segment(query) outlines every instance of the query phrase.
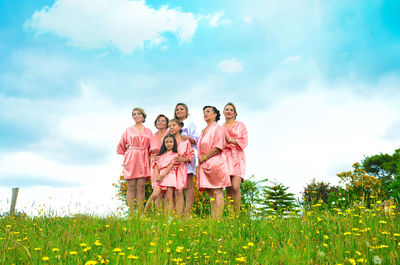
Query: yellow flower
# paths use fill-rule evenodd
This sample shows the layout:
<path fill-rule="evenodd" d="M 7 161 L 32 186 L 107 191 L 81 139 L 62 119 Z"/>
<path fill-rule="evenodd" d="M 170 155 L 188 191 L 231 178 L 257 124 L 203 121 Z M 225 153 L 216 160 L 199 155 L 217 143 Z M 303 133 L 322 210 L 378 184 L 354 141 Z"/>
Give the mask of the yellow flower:
<path fill-rule="evenodd" d="M 150 246 L 154 246 L 153 247 L 157 245 L 155 242 L 150 242 Z"/>
<path fill-rule="evenodd" d="M 130 255 L 126 258 L 131 259 L 138 259 L 138 256 Z"/>
<path fill-rule="evenodd" d="M 356 265 L 356 261 L 353 259 L 349 259 L 349 261 L 352 265 Z"/>
<path fill-rule="evenodd" d="M 329 246 L 327 244 L 323 243 L 323 246 L 327 248 Z"/>
<path fill-rule="evenodd" d="M 90 250 L 91 248 L 92 247 L 87 247 L 83 249 L 83 252 L 86 252 Z"/>
<path fill-rule="evenodd" d="M 43 262 L 44 261 L 48 261 L 49 259 L 49 257 L 45 256 L 46 257 L 42 257 Z"/>
<path fill-rule="evenodd" d="M 81 243 L 80 246 L 82 247 L 86 247 L 88 245 L 85 243 Z"/>
<path fill-rule="evenodd" d="M 41 248 L 34 248 L 35 251 L 37 251 L 41 250 Z"/>
<path fill-rule="evenodd" d="M 244 246 L 241 248 L 246 249 L 248 248 L 248 246 Z"/>
<path fill-rule="evenodd" d="M 60 250 L 57 248 L 53 248 L 52 251 L 54 252 L 58 252 Z"/>
<path fill-rule="evenodd" d="M 388 223 L 387 222 L 383 220 L 380 220 L 379 223 L 384 224 Z"/>
<path fill-rule="evenodd" d="M 363 258 L 359 258 L 361 259 L 357 259 L 357 262 L 362 263 L 364 263 L 366 260 Z"/>
<path fill-rule="evenodd" d="M 327 235 L 323 235 L 323 239 L 325 240 L 329 239 L 329 236 Z"/>
<path fill-rule="evenodd" d="M 349 232 L 346 232 L 342 235 L 346 236 L 347 235 L 351 235 L 353 233 Z"/>
<path fill-rule="evenodd" d="M 252 247 L 253 245 L 254 247 L 254 243 L 250 242 L 249 241 L 248 246 Z"/>
<path fill-rule="evenodd" d="M 71 255 L 75 255 L 79 253 L 76 251 L 70 251 L 69 254 Z"/>
<path fill-rule="evenodd" d="M 114 247 L 113 252 L 120 252 L 123 250 L 120 248 L 115 248 Z"/>
<path fill-rule="evenodd" d="M 240 258 L 236 258 L 236 262 L 237 261 L 241 263 L 247 262 L 245 261 L 247 260 L 243 257 L 238 257 Z"/>
<path fill-rule="evenodd" d="M 99 262 L 92 260 L 88 261 L 84 264 L 87 265 L 95 265 Z"/>
<path fill-rule="evenodd" d="M 183 251 L 184 247 L 179 246 L 176 248 L 176 252 L 181 253 Z"/>
<path fill-rule="evenodd" d="M 102 245 L 97 239 L 94 244 L 97 246 L 101 246 Z"/>
<path fill-rule="evenodd" d="M 124 252 L 120 252 L 119 254 L 118 252 L 118 255 L 123 256 L 126 254 Z"/>

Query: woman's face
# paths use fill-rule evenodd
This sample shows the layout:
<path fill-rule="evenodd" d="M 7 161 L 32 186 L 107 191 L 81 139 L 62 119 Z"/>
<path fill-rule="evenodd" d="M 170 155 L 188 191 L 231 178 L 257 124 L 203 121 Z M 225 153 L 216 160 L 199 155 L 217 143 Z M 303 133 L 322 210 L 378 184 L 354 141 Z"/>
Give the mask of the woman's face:
<path fill-rule="evenodd" d="M 224 108 L 224 109 L 223 113 L 226 119 L 231 119 L 235 117 L 236 115 L 236 113 L 233 107 L 234 106 L 228 105 Z"/>
<path fill-rule="evenodd" d="M 176 122 L 173 121 L 169 123 L 169 132 L 174 135 L 178 134 L 181 128 Z"/>
<path fill-rule="evenodd" d="M 140 111 L 136 110 L 134 110 L 132 116 L 132 117 L 136 124 L 137 123 L 142 123 L 144 119 L 143 115 Z"/>
<path fill-rule="evenodd" d="M 172 150 L 174 145 L 174 141 L 172 137 L 169 137 L 165 139 L 165 146 L 168 151 Z"/>
<path fill-rule="evenodd" d="M 167 127 L 167 122 L 165 117 L 159 117 L 156 122 L 156 127 L 158 130 L 162 129 L 166 129 Z"/>
<path fill-rule="evenodd" d="M 176 108 L 175 113 L 177 118 L 181 120 L 182 120 L 186 119 L 187 115 L 187 112 L 184 106 L 182 105 L 178 105 Z"/>
<path fill-rule="evenodd" d="M 204 119 L 206 122 L 211 121 L 215 121 L 216 119 L 217 114 L 216 114 L 212 108 L 209 107 L 204 109 L 203 114 Z"/>

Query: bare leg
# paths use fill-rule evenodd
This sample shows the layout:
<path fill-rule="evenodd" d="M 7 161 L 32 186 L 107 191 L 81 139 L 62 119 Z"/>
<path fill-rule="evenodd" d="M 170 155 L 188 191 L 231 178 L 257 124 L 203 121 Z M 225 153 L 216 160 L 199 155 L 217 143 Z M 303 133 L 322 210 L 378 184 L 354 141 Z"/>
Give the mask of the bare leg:
<path fill-rule="evenodd" d="M 183 190 L 177 190 L 175 191 L 176 201 L 176 209 L 178 216 L 181 216 L 184 210 L 184 203 Z"/>
<path fill-rule="evenodd" d="M 207 192 L 210 198 L 211 213 L 213 218 L 216 218 L 216 205 L 215 190 L 213 189 L 206 189 Z"/>
<path fill-rule="evenodd" d="M 241 194 L 240 187 L 242 180 L 240 176 L 232 176 L 231 179 L 232 186 L 230 187 L 232 192 L 232 197 L 234 201 L 234 208 L 236 212 L 236 214 L 239 214 L 240 210 L 241 202 Z"/>
<path fill-rule="evenodd" d="M 187 177 L 187 189 L 185 190 L 186 200 L 186 204 L 185 213 L 186 215 L 190 215 L 191 214 L 191 210 L 194 202 L 195 192 L 194 194 L 193 178 L 193 174 L 188 174 Z"/>
<path fill-rule="evenodd" d="M 226 187 L 226 192 L 228 205 L 230 214 L 233 215 L 234 202 L 233 198 L 233 194 L 232 187 Z"/>
<path fill-rule="evenodd" d="M 215 189 L 215 209 L 216 213 L 215 215 L 217 219 L 221 219 L 223 215 L 224 205 L 224 201 L 223 192 L 222 188 L 218 188 L 220 189 Z"/>
<path fill-rule="evenodd" d="M 136 188 L 137 184 L 137 179 L 128 179 L 127 182 L 128 186 L 127 193 L 127 203 L 131 214 L 133 214 L 134 213 L 135 203 Z"/>
<path fill-rule="evenodd" d="M 166 192 L 165 194 L 165 198 L 167 206 L 167 208 L 170 212 L 172 214 L 174 209 L 173 200 L 173 198 L 174 188 L 170 187 L 168 187 Z"/>
<path fill-rule="evenodd" d="M 154 202 L 157 209 L 160 210 L 161 210 L 161 203 L 163 195 L 161 191 L 161 188 L 157 186 L 154 189 L 153 193 L 152 193 L 151 197 Z"/>
<path fill-rule="evenodd" d="M 145 190 L 146 178 L 138 178 L 137 181 L 137 187 L 136 198 L 138 206 L 138 212 L 141 213 L 143 212 L 143 207 L 145 196 Z"/>
<path fill-rule="evenodd" d="M 151 195 L 148 200 L 146 204 L 144 212 L 147 213 L 148 213 L 151 207 L 152 207 L 153 201 L 152 196 L 153 195 Z M 152 194 L 155 192 L 153 190 L 153 193 Z"/>

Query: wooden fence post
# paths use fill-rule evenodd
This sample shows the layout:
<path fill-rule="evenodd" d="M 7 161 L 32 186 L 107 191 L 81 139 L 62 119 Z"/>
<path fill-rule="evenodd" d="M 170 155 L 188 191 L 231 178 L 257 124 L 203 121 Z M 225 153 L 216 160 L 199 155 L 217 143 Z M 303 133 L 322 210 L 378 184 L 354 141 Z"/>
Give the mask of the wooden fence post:
<path fill-rule="evenodd" d="M 15 210 L 16 204 L 19 188 L 12 188 L 12 198 L 11 202 L 10 213 L 11 215 L 14 214 Z"/>

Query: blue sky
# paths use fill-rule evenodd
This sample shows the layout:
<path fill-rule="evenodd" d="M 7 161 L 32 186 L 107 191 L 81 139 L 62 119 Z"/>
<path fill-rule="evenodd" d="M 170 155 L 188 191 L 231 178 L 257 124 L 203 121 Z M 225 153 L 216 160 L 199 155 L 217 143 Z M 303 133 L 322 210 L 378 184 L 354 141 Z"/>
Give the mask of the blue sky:
<path fill-rule="evenodd" d="M 118 173 L 120 160 L 114 149 L 121 133 L 131 122 L 129 113 L 133 106 L 144 106 L 152 119 L 160 112 L 170 115 L 177 102 L 186 102 L 199 128 L 205 127 L 201 117 L 202 105 L 214 104 L 221 109 L 227 101 L 234 101 L 238 107 L 240 120 L 245 122 L 252 136 L 247 153 L 249 175 L 282 181 L 296 192 L 313 177 L 334 182 L 336 172 L 347 169 L 366 155 L 382 152 L 392 152 L 400 143 L 400 124 L 398 104 L 400 97 L 400 19 L 396 12 L 400 9 L 398 1 L 226 1 L 191 1 L 59 0 L 55 1 L 0 1 L 0 106 L 0 187 L 20 186 L 33 189 L 37 186 L 83 188 L 98 182 L 98 189 L 113 193 L 108 187 Z M 154 130 L 151 119 L 147 126 Z"/>

